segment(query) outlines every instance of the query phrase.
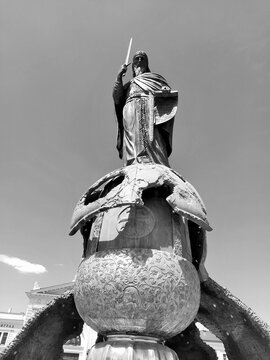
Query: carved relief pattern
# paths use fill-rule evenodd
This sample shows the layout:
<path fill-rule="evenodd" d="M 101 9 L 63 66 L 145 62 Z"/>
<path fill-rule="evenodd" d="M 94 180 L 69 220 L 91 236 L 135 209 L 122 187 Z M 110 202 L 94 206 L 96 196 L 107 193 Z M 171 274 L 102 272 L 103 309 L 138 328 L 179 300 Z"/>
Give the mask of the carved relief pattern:
<path fill-rule="evenodd" d="M 124 249 L 99 252 L 87 259 L 83 260 L 79 268 L 75 286 L 75 302 L 80 314 L 87 324 L 102 333 L 115 332 L 113 331 L 142 333 L 166 338 L 181 332 L 196 316 L 199 304 L 199 282 L 197 273 L 192 264 L 185 259 L 159 250 L 143 249 Z"/>
<path fill-rule="evenodd" d="M 154 228 L 155 224 L 155 220 L 154 216 L 152 212 L 148 207 L 144 206 L 128 206 L 123 209 L 118 216 L 117 231 L 123 236 L 130 238 L 140 238 L 146 236 L 151 233 Z"/>

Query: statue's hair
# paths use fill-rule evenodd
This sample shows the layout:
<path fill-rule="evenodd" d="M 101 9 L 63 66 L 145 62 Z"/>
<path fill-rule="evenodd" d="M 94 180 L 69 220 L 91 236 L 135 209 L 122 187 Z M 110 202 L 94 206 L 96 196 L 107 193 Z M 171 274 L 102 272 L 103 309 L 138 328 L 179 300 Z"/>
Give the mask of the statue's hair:
<path fill-rule="evenodd" d="M 146 52 L 142 51 L 137 51 L 134 55 L 133 57 L 132 64 L 133 77 L 137 76 L 136 75 L 134 69 L 134 60 L 136 56 L 141 55 L 145 57 L 146 59 L 147 64 L 146 65 L 146 72 L 150 72 L 150 69 L 148 64 L 149 64 L 148 56 L 147 56 Z"/>

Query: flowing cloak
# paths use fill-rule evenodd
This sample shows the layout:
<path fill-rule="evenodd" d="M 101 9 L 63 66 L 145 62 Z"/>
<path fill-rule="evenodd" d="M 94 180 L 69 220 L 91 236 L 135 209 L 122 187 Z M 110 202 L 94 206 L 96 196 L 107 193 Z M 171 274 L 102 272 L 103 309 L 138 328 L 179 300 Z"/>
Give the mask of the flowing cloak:
<path fill-rule="evenodd" d="M 140 89 L 140 92 L 144 94 L 153 94 L 154 96 L 153 112 L 155 128 L 157 128 L 164 144 L 165 144 L 166 152 L 165 156 L 168 158 L 172 151 L 172 137 L 174 117 L 177 109 L 177 104 L 178 98 L 176 92 L 172 96 L 170 92 L 164 95 L 163 88 L 165 87 L 170 90 L 170 87 L 165 79 L 160 75 L 148 72 L 143 74 L 139 75 L 123 86 L 124 85 L 115 83 L 114 93 L 116 93 L 116 86 L 120 87 L 121 93 L 118 97 L 117 102 L 115 99 L 115 109 L 118 123 L 117 146 L 120 158 L 123 158 L 124 125 L 123 110 L 129 95 L 129 91 L 133 84 Z"/>

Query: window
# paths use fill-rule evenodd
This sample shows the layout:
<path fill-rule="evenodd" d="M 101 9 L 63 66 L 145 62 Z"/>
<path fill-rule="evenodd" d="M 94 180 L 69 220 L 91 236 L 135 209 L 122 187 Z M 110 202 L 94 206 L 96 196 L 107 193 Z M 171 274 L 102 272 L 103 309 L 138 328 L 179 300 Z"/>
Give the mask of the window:
<path fill-rule="evenodd" d="M 81 340 L 80 336 L 76 336 L 78 337 L 75 337 L 67 341 L 65 344 L 66 345 L 80 346 L 81 344 Z"/>
<path fill-rule="evenodd" d="M 5 345 L 7 339 L 8 333 L 9 332 L 3 332 L 5 333 L 0 333 L 0 345 Z"/>
<path fill-rule="evenodd" d="M 78 360 L 79 358 L 79 354 L 68 353 L 64 353 L 63 356 L 63 360 Z"/>

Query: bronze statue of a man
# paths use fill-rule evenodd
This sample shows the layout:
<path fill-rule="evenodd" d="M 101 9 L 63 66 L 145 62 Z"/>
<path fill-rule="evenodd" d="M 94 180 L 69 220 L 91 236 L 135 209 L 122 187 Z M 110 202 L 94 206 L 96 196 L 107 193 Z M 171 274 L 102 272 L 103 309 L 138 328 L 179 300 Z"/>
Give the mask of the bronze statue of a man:
<path fill-rule="evenodd" d="M 124 165 L 129 165 L 135 162 L 139 162 L 144 163 L 148 162 L 157 163 L 169 166 L 168 158 L 172 151 L 172 135 L 174 118 L 177 108 L 177 91 L 172 91 L 166 80 L 160 75 L 150 72 L 147 54 L 142 51 L 137 51 L 132 60 L 133 79 L 124 85 L 122 79 L 127 70 L 127 64 L 122 65 L 117 75 L 113 90 L 113 96 L 118 124 L 117 148 L 119 152 L 119 157 L 124 159 Z"/>

